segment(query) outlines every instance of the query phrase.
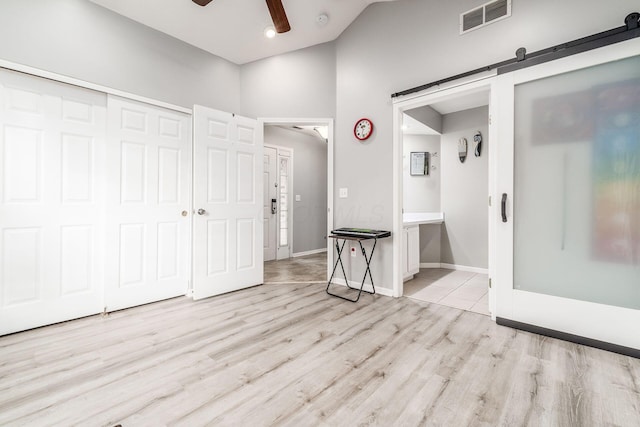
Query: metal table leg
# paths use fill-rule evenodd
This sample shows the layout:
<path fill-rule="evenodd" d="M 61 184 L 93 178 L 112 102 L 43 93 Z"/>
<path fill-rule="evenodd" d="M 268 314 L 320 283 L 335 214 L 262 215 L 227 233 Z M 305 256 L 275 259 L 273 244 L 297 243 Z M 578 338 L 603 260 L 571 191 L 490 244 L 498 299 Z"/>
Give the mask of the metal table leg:
<path fill-rule="evenodd" d="M 326 293 L 332 296 L 337 297 L 350 302 L 357 302 L 363 292 L 371 294 L 376 294 L 375 289 L 370 268 L 370 263 L 377 243 L 377 239 L 373 239 L 374 243 L 371 253 L 367 258 L 366 251 L 360 239 L 358 241 L 367 266 L 362 280 L 360 288 L 352 287 L 349 284 L 341 257 L 346 243 L 344 238 L 341 246 L 336 238 L 336 243 L 337 258 L 329 281 L 326 289 Z M 353 290 L 358 290 L 358 294 L 356 298 L 352 299 L 330 292 L 329 289 L 335 274 L 338 264 L 340 264 L 347 287 Z M 367 275 L 369 275 L 371 282 L 373 293 L 363 289 Z"/>

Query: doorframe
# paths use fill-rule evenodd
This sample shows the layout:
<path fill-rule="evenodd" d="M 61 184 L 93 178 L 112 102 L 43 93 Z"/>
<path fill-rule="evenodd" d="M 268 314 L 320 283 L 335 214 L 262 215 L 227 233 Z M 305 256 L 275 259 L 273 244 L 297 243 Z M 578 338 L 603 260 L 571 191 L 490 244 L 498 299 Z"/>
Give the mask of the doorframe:
<path fill-rule="evenodd" d="M 269 125 L 315 125 L 328 127 L 327 144 L 327 218 L 326 231 L 328 236 L 333 228 L 334 224 L 333 207 L 334 209 L 334 119 L 330 118 L 258 118 L 258 126 L 264 130 L 264 126 Z M 334 254 L 328 238 L 327 239 L 327 279 L 330 277 Z"/>
<path fill-rule="evenodd" d="M 488 270 L 490 283 L 489 294 L 489 307 L 492 319 L 495 320 L 495 307 L 496 297 L 495 286 L 491 286 L 491 280 L 495 275 L 497 255 L 496 250 L 497 203 L 496 190 L 497 166 L 496 162 L 499 145 L 496 122 L 491 120 L 495 106 L 494 89 L 496 70 L 476 75 L 466 79 L 459 80 L 400 99 L 394 98 L 392 105 L 393 115 L 393 203 L 392 207 L 393 215 L 393 268 L 392 272 L 393 292 L 393 297 L 399 297 L 403 295 L 402 243 L 403 217 L 403 134 L 402 127 L 404 111 L 432 104 L 449 98 L 480 91 L 489 91 L 489 132 L 488 139 L 491 143 L 493 148 L 489 150 L 488 165 L 488 247 Z"/>

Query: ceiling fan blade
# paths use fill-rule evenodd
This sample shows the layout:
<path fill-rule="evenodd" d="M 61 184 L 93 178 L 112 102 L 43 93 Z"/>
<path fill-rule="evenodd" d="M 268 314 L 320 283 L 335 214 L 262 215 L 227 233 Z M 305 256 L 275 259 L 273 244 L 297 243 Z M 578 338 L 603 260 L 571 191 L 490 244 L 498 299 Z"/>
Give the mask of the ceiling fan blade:
<path fill-rule="evenodd" d="M 205 6 L 209 4 L 212 0 L 193 0 L 193 2 L 201 6 Z"/>
<path fill-rule="evenodd" d="M 288 20 L 281 0 L 266 0 L 267 5 L 273 21 L 275 29 L 277 33 L 284 33 L 290 31 L 291 28 Z"/>

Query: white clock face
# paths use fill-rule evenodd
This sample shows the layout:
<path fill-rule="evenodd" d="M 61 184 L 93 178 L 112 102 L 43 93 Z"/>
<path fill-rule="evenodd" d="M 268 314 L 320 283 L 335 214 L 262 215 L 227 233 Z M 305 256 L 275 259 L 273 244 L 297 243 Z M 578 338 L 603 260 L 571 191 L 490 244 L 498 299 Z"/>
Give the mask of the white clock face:
<path fill-rule="evenodd" d="M 355 127 L 355 134 L 358 139 L 363 140 L 369 137 L 371 133 L 372 129 L 372 124 L 369 120 L 365 119 L 361 119 L 363 120 L 358 121 Z"/>

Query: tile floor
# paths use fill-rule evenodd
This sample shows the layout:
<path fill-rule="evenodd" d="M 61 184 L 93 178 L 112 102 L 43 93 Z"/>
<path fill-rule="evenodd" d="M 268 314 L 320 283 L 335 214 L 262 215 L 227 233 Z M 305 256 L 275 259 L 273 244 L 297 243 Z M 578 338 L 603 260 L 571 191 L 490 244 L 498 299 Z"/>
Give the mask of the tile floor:
<path fill-rule="evenodd" d="M 482 274 L 437 268 L 433 269 L 421 269 L 419 273 L 415 275 L 413 279 L 404 283 L 404 295 L 410 298 L 482 314 L 489 315 L 488 304 L 488 274 Z"/>

